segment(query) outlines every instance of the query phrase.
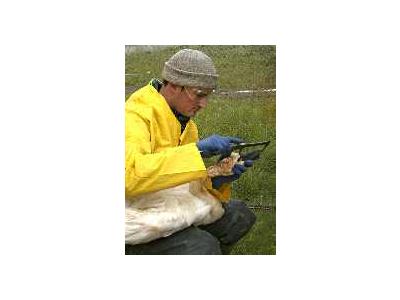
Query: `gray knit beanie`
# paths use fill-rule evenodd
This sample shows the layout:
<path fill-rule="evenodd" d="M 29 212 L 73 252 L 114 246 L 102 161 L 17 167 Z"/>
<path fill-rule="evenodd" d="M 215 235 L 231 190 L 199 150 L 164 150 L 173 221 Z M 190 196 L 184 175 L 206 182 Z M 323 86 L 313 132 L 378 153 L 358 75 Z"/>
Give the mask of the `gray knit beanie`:
<path fill-rule="evenodd" d="M 162 78 L 174 84 L 182 86 L 199 87 L 208 88 L 212 89 L 216 88 L 218 76 L 215 67 L 211 58 L 201 51 L 189 49 L 182 49 L 171 57 L 165 64 L 162 73 Z"/>

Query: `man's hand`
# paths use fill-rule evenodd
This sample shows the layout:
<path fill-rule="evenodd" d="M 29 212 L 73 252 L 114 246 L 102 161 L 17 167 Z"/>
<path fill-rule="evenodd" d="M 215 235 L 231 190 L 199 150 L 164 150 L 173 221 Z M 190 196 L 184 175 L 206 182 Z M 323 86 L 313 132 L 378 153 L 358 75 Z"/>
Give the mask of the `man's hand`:
<path fill-rule="evenodd" d="M 244 141 L 239 138 L 234 137 L 215 135 L 211 135 L 213 136 L 208 137 L 197 142 L 197 146 L 201 153 L 201 157 L 209 157 L 217 154 L 226 155 L 230 154 L 232 150 L 231 148 L 231 144 L 238 144 Z"/>
<path fill-rule="evenodd" d="M 229 183 L 234 181 L 240 178 L 241 175 L 245 172 L 247 168 L 251 167 L 253 165 L 253 161 L 251 160 L 246 160 L 243 165 L 239 164 L 235 164 L 233 168 L 232 169 L 233 175 L 225 176 L 220 176 L 214 177 L 211 179 L 213 188 L 216 189 L 220 188 L 224 183 Z"/>

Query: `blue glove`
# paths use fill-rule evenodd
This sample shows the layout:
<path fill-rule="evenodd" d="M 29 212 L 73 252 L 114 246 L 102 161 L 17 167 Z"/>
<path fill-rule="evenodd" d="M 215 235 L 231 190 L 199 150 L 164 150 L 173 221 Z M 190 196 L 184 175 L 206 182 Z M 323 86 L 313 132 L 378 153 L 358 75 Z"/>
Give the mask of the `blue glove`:
<path fill-rule="evenodd" d="M 213 136 L 208 137 L 197 142 L 197 146 L 201 153 L 201 157 L 209 157 L 218 154 L 226 155 L 231 153 L 231 143 L 237 144 L 243 142 L 243 140 L 239 138 L 234 137 L 215 135 L 211 135 Z"/>
<path fill-rule="evenodd" d="M 241 175 L 245 172 L 247 168 L 252 166 L 254 161 L 250 160 L 246 160 L 245 162 L 244 160 L 244 165 L 237 164 L 236 163 L 232 169 L 233 175 L 225 176 L 217 176 L 212 178 L 212 185 L 214 189 L 218 189 L 225 183 L 229 183 L 234 181 L 240 178 Z"/>

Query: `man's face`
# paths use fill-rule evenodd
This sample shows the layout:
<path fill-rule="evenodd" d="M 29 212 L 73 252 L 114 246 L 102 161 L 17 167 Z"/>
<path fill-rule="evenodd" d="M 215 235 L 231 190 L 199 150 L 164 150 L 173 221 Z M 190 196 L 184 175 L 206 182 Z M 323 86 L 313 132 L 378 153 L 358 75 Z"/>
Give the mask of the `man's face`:
<path fill-rule="evenodd" d="M 180 113 L 185 116 L 190 117 L 194 117 L 198 111 L 206 107 L 208 102 L 207 97 L 212 93 L 212 89 L 208 89 L 191 87 L 180 87 L 177 101 L 175 103 L 175 109 Z"/>

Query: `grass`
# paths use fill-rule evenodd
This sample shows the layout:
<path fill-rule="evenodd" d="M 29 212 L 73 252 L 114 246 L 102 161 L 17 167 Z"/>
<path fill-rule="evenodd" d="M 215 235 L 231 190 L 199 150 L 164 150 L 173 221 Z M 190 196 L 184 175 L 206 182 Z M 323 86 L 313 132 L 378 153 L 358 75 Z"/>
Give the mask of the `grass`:
<path fill-rule="evenodd" d="M 234 191 L 233 196 L 244 200 L 248 200 L 250 204 L 262 204 L 275 205 L 275 127 L 274 118 L 269 119 L 266 115 L 264 110 L 259 108 L 268 106 L 275 107 L 275 97 L 262 98 L 238 99 L 233 100 L 219 97 L 215 97 L 209 101 L 207 109 L 199 113 L 194 120 L 198 126 L 200 139 L 216 133 L 223 135 L 234 136 L 240 137 L 246 141 L 251 142 L 266 140 L 271 140 L 271 144 L 266 148 L 261 157 L 252 168 L 250 172 L 246 172 L 239 181 L 234 182 Z"/>
<path fill-rule="evenodd" d="M 243 97 L 223 95 L 218 91 L 232 91 L 248 89 L 264 89 L 275 88 L 275 46 L 170 46 L 154 51 L 134 52 L 126 56 L 126 65 L 125 72 L 132 75 L 126 77 L 125 86 L 138 88 L 146 84 L 152 77 L 159 77 L 164 63 L 170 56 L 180 49 L 188 47 L 201 50 L 208 54 L 213 59 L 220 76 L 218 90 L 209 100 L 209 106 L 195 118 L 201 138 L 217 133 L 223 135 L 238 136 L 249 142 L 254 141 L 271 140 L 271 144 L 266 149 L 259 160 L 237 181 L 233 185 L 232 198 L 244 200 L 250 205 L 261 205 L 269 207 L 267 211 L 255 210 L 257 221 L 251 230 L 233 249 L 232 254 L 276 254 L 276 204 L 275 200 L 276 170 L 275 142 L 276 138 L 275 122 L 276 99 L 274 94 L 254 93 L 249 97 Z"/>
<path fill-rule="evenodd" d="M 194 121 L 198 124 L 200 137 L 205 137 L 215 133 L 233 136 L 238 136 L 247 141 L 252 141 L 271 140 L 271 144 L 266 148 L 259 160 L 255 162 L 254 166 L 249 170 L 237 181 L 233 183 L 233 189 L 232 198 L 244 200 L 249 205 L 255 206 L 260 205 L 271 209 L 267 211 L 257 211 L 257 221 L 255 225 L 245 238 L 240 241 L 233 249 L 232 254 L 276 254 L 275 237 L 275 209 L 276 205 L 275 201 L 276 195 L 275 187 L 276 183 L 275 152 L 275 97 L 268 97 L 237 99 L 233 99 L 217 97 L 210 100 L 207 109 L 196 117 Z M 266 115 L 266 111 L 271 112 Z"/>

